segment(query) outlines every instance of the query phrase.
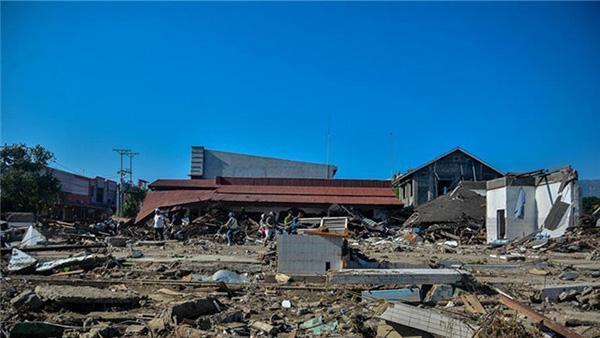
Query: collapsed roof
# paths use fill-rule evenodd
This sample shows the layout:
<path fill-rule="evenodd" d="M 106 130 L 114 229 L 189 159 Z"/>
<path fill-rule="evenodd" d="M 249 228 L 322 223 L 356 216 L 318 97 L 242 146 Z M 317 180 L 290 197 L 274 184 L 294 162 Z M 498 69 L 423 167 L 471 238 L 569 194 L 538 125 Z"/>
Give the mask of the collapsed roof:
<path fill-rule="evenodd" d="M 163 208 L 179 206 L 188 206 L 201 203 L 216 202 L 242 204 L 274 204 L 294 206 L 311 205 L 320 205 L 327 206 L 333 204 L 356 206 L 391 207 L 402 207 L 401 203 L 392 190 L 390 181 L 384 180 L 310 179 L 264 178 L 242 178 L 218 177 L 214 179 L 157 180 L 149 186 L 153 190 L 148 192 L 141 209 L 136 218 L 136 223 L 141 222 L 149 217 L 156 208 Z"/>

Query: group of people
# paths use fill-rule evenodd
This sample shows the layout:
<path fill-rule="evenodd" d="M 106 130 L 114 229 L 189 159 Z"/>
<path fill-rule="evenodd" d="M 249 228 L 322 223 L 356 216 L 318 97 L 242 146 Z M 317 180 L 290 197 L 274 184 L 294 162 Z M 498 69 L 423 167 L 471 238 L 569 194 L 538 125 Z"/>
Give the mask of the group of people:
<path fill-rule="evenodd" d="M 283 228 L 277 220 L 276 214 L 272 211 L 267 214 L 263 213 L 260 218 L 258 231 L 263 240 L 263 244 L 267 245 L 268 241 L 272 241 L 276 233 L 283 234 L 293 234 L 297 233 L 298 224 L 298 220 L 301 213 L 299 211 L 296 215 L 290 210 L 284 220 Z M 239 228 L 239 223 L 234 214 L 230 212 L 228 220 L 224 227 L 226 228 L 226 236 L 228 245 L 231 246 L 233 242 L 233 237 Z"/>
<path fill-rule="evenodd" d="M 301 212 L 293 213 L 290 209 L 281 225 L 278 221 L 275 212 L 271 211 L 267 214 L 263 213 L 260 218 L 258 231 L 263 241 L 264 245 L 273 240 L 276 234 L 297 234 L 298 222 Z M 228 246 L 234 244 L 234 238 L 236 234 L 240 229 L 240 221 L 233 212 L 229 212 L 227 221 L 223 227 Z M 165 241 L 164 230 L 168 223 L 168 219 L 160 209 L 155 209 L 155 214 L 153 220 L 154 236 L 156 240 Z M 240 214 L 240 218 L 244 220 L 248 217 L 244 210 Z"/>

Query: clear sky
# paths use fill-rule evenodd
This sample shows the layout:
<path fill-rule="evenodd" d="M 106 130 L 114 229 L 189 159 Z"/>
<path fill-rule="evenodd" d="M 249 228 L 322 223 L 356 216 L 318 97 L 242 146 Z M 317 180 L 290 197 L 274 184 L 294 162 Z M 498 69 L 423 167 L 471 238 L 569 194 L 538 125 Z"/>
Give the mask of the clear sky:
<path fill-rule="evenodd" d="M 459 145 L 503 171 L 526 171 L 572 164 L 583 178 L 600 178 L 600 3 L 447 2 L 317 3 L 261 3 L 55 2 L 1 2 L 2 143 L 41 144 L 52 150 L 61 166 L 92 176 L 116 177 L 118 157 L 111 149 L 125 146 L 141 153 L 134 161 L 135 178 L 185 178 L 190 169 L 190 145 L 203 145 L 207 148 L 323 163 L 327 158 L 327 135 L 330 131 L 329 161 L 339 167 L 339 178 L 388 178 L 393 171 L 405 171 Z"/>

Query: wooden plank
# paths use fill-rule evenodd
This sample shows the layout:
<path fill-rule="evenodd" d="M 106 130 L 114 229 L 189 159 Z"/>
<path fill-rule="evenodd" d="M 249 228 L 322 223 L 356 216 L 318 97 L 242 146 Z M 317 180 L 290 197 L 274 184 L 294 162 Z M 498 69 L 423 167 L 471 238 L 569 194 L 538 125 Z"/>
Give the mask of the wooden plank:
<path fill-rule="evenodd" d="M 486 313 L 485 309 L 479 301 L 477 297 L 475 295 L 471 294 L 464 294 L 459 297 L 463 300 L 464 306 L 466 311 L 468 312 L 476 314 L 482 314 Z"/>
<path fill-rule="evenodd" d="M 531 308 L 512 299 L 504 295 L 500 294 L 497 297 L 501 303 L 510 308 L 522 314 L 528 318 L 532 322 L 541 324 L 555 332 L 567 338 L 582 338 L 584 337 L 570 330 L 564 326 L 559 324 L 551 319 L 540 314 L 536 312 Z"/>

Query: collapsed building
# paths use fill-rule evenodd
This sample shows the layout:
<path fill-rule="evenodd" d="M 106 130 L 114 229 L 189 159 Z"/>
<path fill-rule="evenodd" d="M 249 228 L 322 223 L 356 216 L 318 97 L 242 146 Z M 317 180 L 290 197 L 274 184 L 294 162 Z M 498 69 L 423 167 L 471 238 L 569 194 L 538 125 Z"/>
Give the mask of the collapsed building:
<path fill-rule="evenodd" d="M 218 204 L 230 210 L 257 213 L 268 211 L 280 212 L 291 209 L 299 209 L 308 214 L 326 214 L 331 204 L 337 204 L 356 210 L 369 217 L 380 218 L 388 211 L 401 208 L 402 205 L 392 190 L 390 180 L 307 179 L 218 177 L 214 179 L 202 179 L 158 180 L 149 185 L 150 189 L 134 222 L 139 223 L 149 219 L 156 208 L 168 210 L 175 209 L 185 209 L 191 220 L 202 211 L 214 204 Z"/>
<path fill-rule="evenodd" d="M 520 174 L 512 174 L 487 182 L 487 191 L 486 195 L 487 205 L 486 219 L 487 235 L 487 241 L 492 242 L 496 240 L 511 240 L 540 231 L 550 237 L 558 237 L 563 235 L 569 226 L 573 226 L 580 211 L 580 191 L 577 179 L 577 172 L 570 167 L 551 170 L 541 170 Z"/>

